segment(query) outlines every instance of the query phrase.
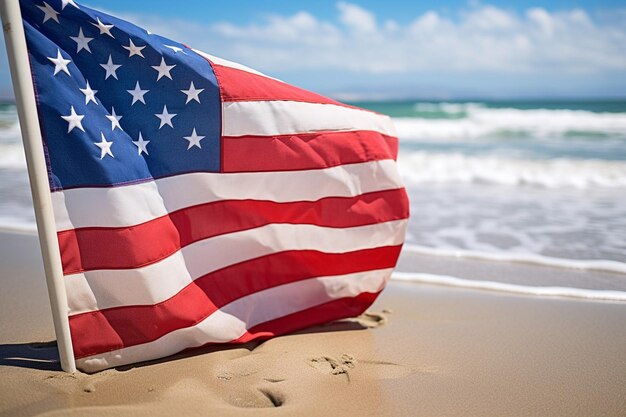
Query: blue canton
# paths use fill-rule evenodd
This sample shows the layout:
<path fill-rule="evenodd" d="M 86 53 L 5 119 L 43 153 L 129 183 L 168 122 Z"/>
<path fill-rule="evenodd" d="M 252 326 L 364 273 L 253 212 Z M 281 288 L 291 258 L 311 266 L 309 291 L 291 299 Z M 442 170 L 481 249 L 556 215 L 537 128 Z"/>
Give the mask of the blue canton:
<path fill-rule="evenodd" d="M 220 171 L 221 104 L 218 83 L 209 62 L 182 44 L 157 35 L 124 21 L 67 0 L 20 0 L 50 178 L 51 191 L 79 187 L 100 187 L 139 182 L 185 173 Z"/>

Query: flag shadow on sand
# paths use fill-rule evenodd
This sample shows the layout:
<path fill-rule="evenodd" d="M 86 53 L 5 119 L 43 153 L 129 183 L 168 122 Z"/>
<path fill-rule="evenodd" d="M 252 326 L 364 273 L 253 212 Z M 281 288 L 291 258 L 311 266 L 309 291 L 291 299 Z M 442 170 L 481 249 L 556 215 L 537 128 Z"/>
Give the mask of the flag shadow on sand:
<path fill-rule="evenodd" d="M 56 340 L 47 342 L 18 343 L 10 344 L 0 344 L 0 367 L 4 366 L 17 367 L 47 371 L 61 371 Z M 305 329 L 287 335 L 293 335 L 362 330 L 380 326 L 386 322 L 386 316 L 380 313 L 373 313 L 367 312 L 356 318 L 342 320 Z M 262 340 L 241 344 L 213 344 L 191 349 L 160 359 L 114 368 L 120 371 L 126 371 L 133 368 L 146 366 L 158 363 L 173 361 L 208 353 L 233 349 L 245 349 L 252 351 L 266 341 Z"/>
<path fill-rule="evenodd" d="M 0 366 L 8 366 L 51 371 L 61 371 L 56 341 L 49 341 L 51 342 L 34 343 L 0 344 Z"/>

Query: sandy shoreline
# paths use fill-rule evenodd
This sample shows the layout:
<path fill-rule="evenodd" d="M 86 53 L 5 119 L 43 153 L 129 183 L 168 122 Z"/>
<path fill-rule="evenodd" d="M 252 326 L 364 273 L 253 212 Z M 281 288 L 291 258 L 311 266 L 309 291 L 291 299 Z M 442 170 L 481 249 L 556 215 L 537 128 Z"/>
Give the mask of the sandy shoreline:
<path fill-rule="evenodd" d="M 526 297 L 407 283 L 392 282 L 371 310 L 381 315 L 319 327 L 259 344 L 222 348 L 209 348 L 151 364 L 71 376 L 58 371 L 55 345 L 38 343 L 54 339 L 36 238 L 28 234 L 0 233 L 0 270 L 3 290 L 0 295 L 0 416 L 41 415 L 79 415 L 100 416 L 123 415 L 240 415 L 244 413 L 296 415 L 621 415 L 626 408 L 626 331 L 626 304 Z M 455 262 L 442 265 L 440 261 L 421 259 L 425 267 L 440 273 L 476 273 L 476 264 Z M 517 264 L 495 267 L 513 277 L 530 272 Z M 419 260 L 404 259 L 402 267 Z"/>

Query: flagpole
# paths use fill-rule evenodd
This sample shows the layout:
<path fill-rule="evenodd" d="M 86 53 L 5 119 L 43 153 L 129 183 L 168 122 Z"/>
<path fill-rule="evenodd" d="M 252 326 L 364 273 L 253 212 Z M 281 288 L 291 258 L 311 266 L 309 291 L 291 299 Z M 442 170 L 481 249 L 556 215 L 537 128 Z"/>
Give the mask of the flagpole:
<path fill-rule="evenodd" d="M 61 365 L 62 370 L 72 373 L 76 371 L 69 326 L 67 299 L 50 193 L 48 175 L 43 151 L 41 134 L 32 81 L 20 8 L 18 0 L 0 0 L 0 11 L 11 74 L 25 152 L 44 267 Z"/>

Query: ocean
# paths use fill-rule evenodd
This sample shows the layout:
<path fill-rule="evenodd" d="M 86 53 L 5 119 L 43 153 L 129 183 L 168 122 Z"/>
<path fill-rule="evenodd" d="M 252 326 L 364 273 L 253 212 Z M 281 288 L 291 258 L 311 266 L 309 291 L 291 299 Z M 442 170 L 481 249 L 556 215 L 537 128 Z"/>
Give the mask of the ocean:
<path fill-rule="evenodd" d="M 470 101 L 447 102 L 425 101 L 352 103 L 393 117 L 400 140 L 399 166 L 410 196 L 412 210 L 407 245 L 437 249 L 441 253 L 460 250 L 491 254 L 531 255 L 568 260 L 605 260 L 626 262 L 626 101 Z"/>
<path fill-rule="evenodd" d="M 431 101 L 408 100 L 402 101 L 349 103 L 392 116 L 400 139 L 399 166 L 411 200 L 411 214 L 406 249 L 424 253 L 446 254 L 469 253 L 489 259 L 541 259 L 548 264 L 576 266 L 586 262 L 612 266 L 604 269 L 626 270 L 626 101 Z M 0 104 L 0 227 L 34 230 L 35 225 L 16 111 L 13 104 Z"/>

